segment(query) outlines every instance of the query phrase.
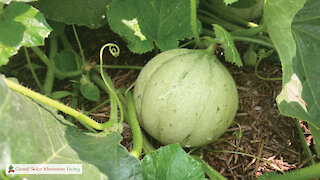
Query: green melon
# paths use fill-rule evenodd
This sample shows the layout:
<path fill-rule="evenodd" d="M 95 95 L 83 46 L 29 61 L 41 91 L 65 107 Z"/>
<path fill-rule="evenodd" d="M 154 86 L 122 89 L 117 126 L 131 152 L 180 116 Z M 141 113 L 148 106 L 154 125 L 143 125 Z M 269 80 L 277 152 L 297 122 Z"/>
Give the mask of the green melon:
<path fill-rule="evenodd" d="M 134 90 L 134 100 L 138 118 L 143 129 L 160 142 L 164 144 L 178 143 L 184 147 L 191 147 L 204 145 L 214 141 L 226 131 L 233 121 L 238 107 L 238 96 L 235 83 L 232 77 L 228 71 L 219 61 L 215 56 L 211 55 L 205 50 L 173 49 L 159 54 L 147 63 L 138 76 Z"/>

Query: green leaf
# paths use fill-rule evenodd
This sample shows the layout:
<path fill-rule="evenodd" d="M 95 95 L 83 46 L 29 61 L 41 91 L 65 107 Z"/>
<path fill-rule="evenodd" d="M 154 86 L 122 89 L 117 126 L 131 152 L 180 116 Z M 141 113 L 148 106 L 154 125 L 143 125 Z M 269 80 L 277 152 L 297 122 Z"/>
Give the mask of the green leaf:
<path fill-rule="evenodd" d="M 24 46 L 28 47 L 39 46 L 44 44 L 44 40 L 49 34 L 51 30 L 45 19 L 41 13 L 36 9 L 29 5 L 22 3 L 17 2 L 13 2 L 5 8 L 3 13 L 0 16 L 0 66 L 5 64 L 8 62 L 8 58 L 16 54 L 20 47 Z"/>
<path fill-rule="evenodd" d="M 53 30 L 50 34 L 49 38 L 53 37 L 57 37 L 63 34 L 64 32 L 64 30 L 66 25 L 65 23 L 49 20 L 48 21 L 49 25 L 51 26 Z"/>
<path fill-rule="evenodd" d="M 225 60 L 228 62 L 236 64 L 239 67 L 243 66 L 240 56 L 236 48 L 232 37 L 229 32 L 227 32 L 224 28 L 217 24 L 215 24 L 213 25 L 215 36 L 216 34 L 216 39 L 219 40 L 224 50 L 225 56 Z"/>
<path fill-rule="evenodd" d="M 175 180 L 179 179 L 188 180 L 200 180 L 205 179 L 204 172 L 202 168 L 200 163 L 196 161 L 187 154 L 185 152 L 178 144 L 172 144 L 160 148 L 157 150 L 146 155 L 142 161 L 142 165 L 143 171 L 142 169 L 143 178 L 149 180 L 156 179 Z"/>
<path fill-rule="evenodd" d="M 74 51 L 68 49 L 64 49 L 55 56 L 54 59 L 55 64 L 58 69 L 63 72 L 69 72 L 77 70 L 77 60 L 78 62 L 80 58 L 76 53 L 75 55 Z M 66 78 L 64 77 L 56 76 L 58 77 L 57 78 L 62 79 Z"/>
<path fill-rule="evenodd" d="M 257 180 L 269 180 L 273 178 L 271 177 L 274 177 L 278 175 L 276 172 L 267 172 L 259 176 Z"/>
<path fill-rule="evenodd" d="M 214 169 L 208 164 L 198 156 L 196 156 L 192 155 L 192 158 L 199 162 L 200 164 L 201 162 L 202 167 L 204 170 L 206 174 L 209 178 L 213 180 L 213 179 L 216 180 L 227 180 L 227 178 L 226 178 L 219 173 L 219 172 Z"/>
<path fill-rule="evenodd" d="M 43 69 L 47 68 L 43 66 L 35 63 L 30 63 L 32 64 L 27 64 L 26 63 L 25 68 L 27 68 L 29 71 L 31 68 L 35 70 L 39 69 Z"/>
<path fill-rule="evenodd" d="M 0 3 L 9 4 L 12 2 L 29 2 L 38 1 L 36 0 L 0 0 Z"/>
<path fill-rule="evenodd" d="M 73 95 L 73 93 L 69 91 L 56 91 L 52 93 L 51 96 L 52 99 L 59 99 L 69 96 Z"/>
<path fill-rule="evenodd" d="M 78 130 L 77 127 L 65 120 L 62 116 L 57 114 L 57 110 L 42 104 L 39 104 L 27 97 L 9 89 L 0 77 L 0 169 L 4 169 L 4 164 L 82 164 L 82 175 L 28 175 L 26 179 L 85 179 L 121 179 L 125 180 L 130 179 L 141 179 L 141 166 L 139 160 L 130 155 L 126 149 L 120 144 L 121 136 L 118 132 L 93 134 Z"/>
<path fill-rule="evenodd" d="M 108 7 L 107 14 L 108 22 L 112 30 L 128 40 L 129 44 L 128 46 L 131 51 L 135 53 L 144 53 L 153 49 L 155 44 L 162 51 L 177 48 L 180 40 L 193 37 L 192 29 L 190 23 L 190 15 L 191 11 L 190 4 L 190 0 L 180 0 L 176 1 L 166 0 L 113 0 Z M 198 22 L 199 31 L 202 25 Z"/>
<path fill-rule="evenodd" d="M 266 178 L 269 180 L 269 179 L 276 180 L 304 180 L 315 179 L 319 177 L 320 177 L 320 163 L 318 163 L 307 167 L 296 170 L 279 175 L 275 176 L 274 176 L 271 178 Z"/>
<path fill-rule="evenodd" d="M 83 96 L 87 99 L 91 101 L 96 101 L 96 102 L 100 101 L 100 91 L 98 87 L 93 83 L 90 80 L 87 76 L 83 75 L 80 81 L 80 91 Z"/>
<path fill-rule="evenodd" d="M 83 96 L 87 99 L 91 101 L 95 101 L 96 102 L 100 101 L 100 91 L 98 87 L 91 82 L 91 83 L 84 85 L 80 85 L 80 91 Z"/>
<path fill-rule="evenodd" d="M 35 5 L 46 17 L 54 21 L 63 22 L 67 24 L 76 24 L 80 26 L 83 25 L 87 26 L 91 28 L 98 28 L 106 24 L 106 16 L 105 18 L 106 7 L 111 0 L 66 0 L 68 1 L 62 0 L 39 0 Z"/>
<path fill-rule="evenodd" d="M 297 118 L 309 122 L 319 129 L 320 127 L 320 105 L 320 85 L 319 81 L 320 77 L 320 71 L 316 68 L 320 62 L 320 54 L 318 53 L 320 48 L 320 34 L 318 30 L 320 27 L 320 2 L 316 0 L 308 0 L 303 8 L 296 16 L 294 20 L 293 19 L 298 10 L 302 8 L 305 1 L 303 0 L 298 1 L 294 0 L 289 2 L 287 1 L 268 1 L 266 5 L 266 23 L 268 23 L 268 27 L 274 26 L 274 28 L 268 28 L 269 33 L 279 54 L 283 69 L 283 90 L 277 98 L 280 111 L 285 115 Z M 276 19 L 274 13 L 278 14 Z"/>
<path fill-rule="evenodd" d="M 316 0 L 290 0 L 292 1 L 284 0 L 270 0 L 266 2 L 265 13 L 265 20 L 267 24 L 268 31 L 277 50 L 282 64 L 283 72 L 283 87 L 282 91 L 277 98 L 277 102 L 281 113 L 288 116 L 294 117 L 298 119 L 306 121 L 314 127 L 313 134 L 317 131 L 320 131 L 320 73 L 319 69 L 320 59 L 320 55 L 319 51 L 320 47 L 320 1 Z M 319 143 L 315 146 L 319 147 Z"/>

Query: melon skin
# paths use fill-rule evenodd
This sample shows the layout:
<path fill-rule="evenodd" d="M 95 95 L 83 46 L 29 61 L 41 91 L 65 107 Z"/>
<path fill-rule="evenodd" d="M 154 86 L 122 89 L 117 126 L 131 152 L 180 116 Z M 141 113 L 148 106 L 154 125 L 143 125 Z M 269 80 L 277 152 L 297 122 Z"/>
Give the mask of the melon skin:
<path fill-rule="evenodd" d="M 163 144 L 179 143 L 183 147 L 190 147 L 201 146 L 212 142 L 221 136 L 233 122 L 238 106 L 238 95 L 235 83 L 231 75 L 215 56 L 211 55 L 205 50 L 173 49 L 159 54 L 149 61 L 140 73 L 137 79 L 134 90 L 134 101 L 138 118 L 143 129 L 153 137 Z"/>

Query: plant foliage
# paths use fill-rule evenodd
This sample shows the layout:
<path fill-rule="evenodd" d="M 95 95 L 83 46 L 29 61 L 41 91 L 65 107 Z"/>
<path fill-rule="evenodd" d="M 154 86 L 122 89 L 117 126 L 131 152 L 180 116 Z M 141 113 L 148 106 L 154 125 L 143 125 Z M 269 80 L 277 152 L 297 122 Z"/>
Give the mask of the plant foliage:
<path fill-rule="evenodd" d="M 83 25 L 87 26 L 91 28 L 98 28 L 106 24 L 106 19 L 107 19 L 105 15 L 106 7 L 110 2 L 110 0 L 67 0 L 69 1 L 61 0 L 39 0 L 35 5 L 46 17 L 54 21 L 63 22 L 67 24 L 76 24 L 80 26 Z"/>
<path fill-rule="evenodd" d="M 8 163 L 19 164 L 82 164 L 83 174 L 79 176 L 69 175 L 30 175 L 27 179 L 45 179 L 43 178 L 58 179 L 64 178 L 73 179 L 141 179 L 141 166 L 139 160 L 130 155 L 126 149 L 119 144 L 122 138 L 120 134 L 115 132 L 94 134 L 81 131 L 74 125 L 65 120 L 62 116 L 57 114 L 57 110 L 42 104 L 40 104 L 16 92 L 9 89 L 0 77 L 0 122 L 2 125 L 0 127 L 0 164 L 4 165 Z M 5 168 L 0 166 L 0 170 Z"/>
<path fill-rule="evenodd" d="M 38 10 L 31 6 L 21 2 L 13 2 L 8 5 L 0 16 L 0 66 L 6 64 L 9 58 L 17 53 L 20 47 L 24 46 L 27 47 L 39 46 L 44 45 L 44 38 L 48 37 L 51 30 L 50 26 L 47 24 L 46 20 L 42 14 Z"/>
<path fill-rule="evenodd" d="M 129 45 L 128 46 L 131 51 L 137 53 L 144 53 L 150 51 L 154 48 L 154 43 L 162 51 L 177 48 L 180 40 L 193 37 L 190 22 L 191 17 L 190 14 L 190 0 L 184 0 L 174 1 L 166 0 L 113 0 L 108 7 L 107 15 L 109 24 L 112 30 L 129 41 Z M 198 27 L 200 31 L 200 24 L 198 21 Z"/>

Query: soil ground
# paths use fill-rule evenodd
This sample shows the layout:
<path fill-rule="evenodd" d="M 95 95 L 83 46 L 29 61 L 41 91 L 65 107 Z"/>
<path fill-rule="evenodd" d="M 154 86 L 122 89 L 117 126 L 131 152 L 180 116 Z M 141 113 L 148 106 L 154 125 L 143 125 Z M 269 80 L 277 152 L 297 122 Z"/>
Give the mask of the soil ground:
<path fill-rule="evenodd" d="M 236 68 L 236 66 L 224 63 L 233 76 L 236 82 L 239 95 L 239 108 L 235 120 L 239 124 L 231 126 L 228 130 L 220 139 L 220 141 L 209 145 L 204 149 L 199 149 L 194 152 L 197 154 L 202 154 L 206 162 L 228 179 L 255 179 L 263 173 L 277 170 L 288 171 L 300 168 L 306 165 L 306 161 L 296 128 L 295 120 L 291 118 L 281 115 L 277 107 L 275 100 L 281 89 L 281 81 L 267 81 L 256 78 L 253 68 L 249 67 Z M 100 48 L 106 43 L 112 42 L 120 46 L 121 52 L 119 58 L 114 58 L 108 52 L 104 53 L 105 64 L 132 65 L 138 65 L 142 66 L 155 55 L 153 52 L 141 55 L 133 54 L 127 49 L 125 41 L 111 31 L 106 27 L 94 30 L 83 27 L 77 27 L 79 37 L 83 47 L 85 56 L 88 61 L 99 63 L 98 61 Z M 139 72 L 136 70 L 107 70 L 113 81 L 116 88 L 123 87 L 129 87 L 135 80 Z M 281 77 L 281 65 L 265 60 L 260 66 L 258 73 L 264 77 Z M 36 90 L 36 86 L 29 70 L 23 69 L 16 77 L 24 84 Z M 132 147 L 132 136 L 129 126 L 125 125 L 124 127 L 122 144 L 130 151 Z M 24 54 L 21 50 L 19 55 L 15 56 L 8 65 L 16 69 L 26 64 Z M 103 120 L 108 115 L 109 107 L 102 107 L 92 114 L 94 119 L 98 119 Z M 56 80 L 55 84 L 57 89 L 61 90 L 66 89 L 70 86 L 68 82 Z M 67 28 L 67 33 L 76 50 L 78 50 L 71 28 Z M 307 128 L 301 123 L 305 130 L 305 135 L 311 148 L 313 148 L 311 138 Z M 272 166 L 254 157 L 236 154 L 233 152 L 240 152 L 261 158 L 270 162 Z M 32 61 L 41 64 L 36 55 L 30 52 Z M 45 69 L 40 69 L 36 71 L 40 77 L 44 77 Z M 98 104 L 85 102 L 88 109 Z M 155 141 L 149 137 L 151 141 L 155 146 L 160 146 Z M 104 94 L 102 99 L 108 99 L 107 95 Z M 213 152 L 215 151 L 233 151 L 231 152 Z M 223 58 L 218 51 L 218 57 Z M 68 99 L 63 100 L 68 104 Z"/>

